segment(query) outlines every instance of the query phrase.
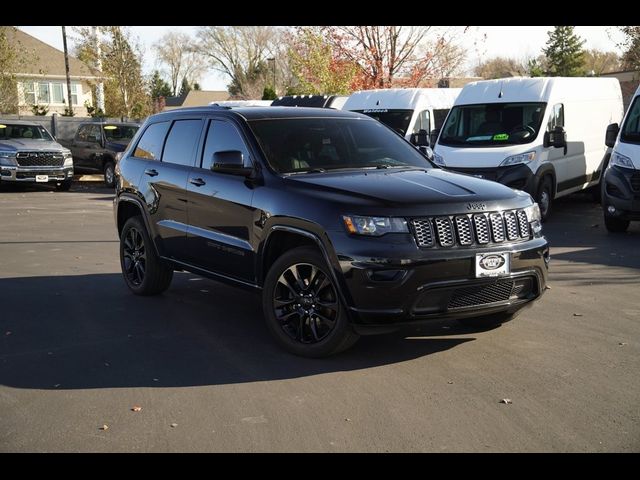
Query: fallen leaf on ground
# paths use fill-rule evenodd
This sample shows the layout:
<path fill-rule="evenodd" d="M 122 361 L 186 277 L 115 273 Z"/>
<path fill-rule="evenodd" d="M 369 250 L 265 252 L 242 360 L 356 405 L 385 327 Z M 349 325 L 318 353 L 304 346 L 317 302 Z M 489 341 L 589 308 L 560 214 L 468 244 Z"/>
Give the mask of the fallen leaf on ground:
<path fill-rule="evenodd" d="M 550 290 L 553 288 L 551 286 L 547 285 L 546 286 L 546 290 Z"/>
<path fill-rule="evenodd" d="M 350 422 L 352 420 L 350 418 L 346 418 L 344 419 L 346 422 Z"/>
<path fill-rule="evenodd" d="M 499 403 L 508 404 L 512 404 L 512 400 L 508 398 L 501 399 Z"/>
<path fill-rule="evenodd" d="M 455 382 L 451 381 L 446 382 L 449 384 L 453 384 Z"/>
<path fill-rule="evenodd" d="M 619 344 L 617 345 L 622 346 L 627 345 L 627 343 L 625 342 L 619 342 Z"/>
<path fill-rule="evenodd" d="M 579 313 L 573 313 L 573 316 L 578 317 L 580 317 L 584 315 L 580 313 Z"/>
<path fill-rule="evenodd" d="M 177 423 L 173 423 L 169 425 L 173 428 L 174 428 L 178 426 L 178 425 Z"/>
<path fill-rule="evenodd" d="M 108 425 L 104 424 L 98 429 L 105 431 L 109 429 Z"/>
<path fill-rule="evenodd" d="M 137 405 L 131 408 L 132 411 L 137 412 L 141 411 L 142 409 L 143 408 Z"/>

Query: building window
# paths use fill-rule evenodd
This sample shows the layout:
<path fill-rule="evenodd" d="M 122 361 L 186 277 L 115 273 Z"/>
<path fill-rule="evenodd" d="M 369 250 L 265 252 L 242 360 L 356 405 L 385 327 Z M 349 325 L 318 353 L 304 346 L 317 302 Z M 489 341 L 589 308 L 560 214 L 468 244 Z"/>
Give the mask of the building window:
<path fill-rule="evenodd" d="M 25 102 L 27 105 L 31 105 L 36 103 L 36 99 L 35 86 L 34 82 L 24 82 L 23 87 Z"/>
<path fill-rule="evenodd" d="M 51 105 L 67 105 L 67 89 L 66 82 L 36 82 L 28 81 L 23 83 L 24 100 L 26 105 L 40 104 Z M 82 95 L 82 88 L 80 83 L 71 82 L 71 98 L 74 107 L 79 106 L 79 100 Z"/>

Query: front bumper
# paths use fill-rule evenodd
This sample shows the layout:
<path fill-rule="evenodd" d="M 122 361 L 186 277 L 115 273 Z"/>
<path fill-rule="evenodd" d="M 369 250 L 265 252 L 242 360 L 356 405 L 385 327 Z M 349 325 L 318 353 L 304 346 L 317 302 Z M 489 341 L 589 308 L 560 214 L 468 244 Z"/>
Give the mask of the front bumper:
<path fill-rule="evenodd" d="M 356 239 L 361 246 L 353 248 L 351 254 L 342 253 L 338 255 L 346 300 L 350 310 L 352 323 L 362 331 L 364 327 L 396 327 L 425 320 L 448 318 L 463 318 L 501 312 L 514 312 L 542 295 L 546 287 L 549 258 L 549 247 L 545 238 L 541 237 L 522 242 L 489 247 L 461 248 L 418 249 L 410 236 L 397 235 L 397 246 L 390 248 L 388 244 L 381 250 L 388 256 L 377 255 L 375 249 L 365 256 L 360 253 L 380 239 Z M 475 278 L 475 253 L 500 253 L 509 252 L 511 266 L 509 275 L 489 278 Z M 394 258 L 388 258 L 389 252 L 393 252 Z"/>
<path fill-rule="evenodd" d="M 530 168 L 524 164 L 510 166 L 491 168 L 466 168 L 444 167 L 445 169 L 459 173 L 467 174 L 481 178 L 498 182 L 509 187 L 525 191 L 533 196 L 537 190 L 537 182 L 536 177 Z"/>
<path fill-rule="evenodd" d="M 603 179 L 604 186 L 603 188 L 602 203 L 605 214 L 612 217 L 630 220 L 640 220 L 640 170 L 623 168 L 613 165 L 606 169 Z M 612 213 L 607 210 L 609 206 L 615 207 L 615 212 Z"/>
<path fill-rule="evenodd" d="M 0 182 L 23 182 L 36 183 L 36 175 L 48 175 L 48 183 L 55 182 L 59 182 L 73 178 L 74 172 L 73 167 L 49 167 L 45 166 L 41 167 L 0 166 Z"/>

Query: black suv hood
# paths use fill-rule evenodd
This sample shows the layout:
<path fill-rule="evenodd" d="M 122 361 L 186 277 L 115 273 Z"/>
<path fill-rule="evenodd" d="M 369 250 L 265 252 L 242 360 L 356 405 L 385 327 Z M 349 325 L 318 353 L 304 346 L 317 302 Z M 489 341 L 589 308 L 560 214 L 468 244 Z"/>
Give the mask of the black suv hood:
<path fill-rule="evenodd" d="M 304 190 L 309 193 L 313 190 L 320 191 L 329 196 L 334 195 L 342 197 L 358 197 L 366 203 L 379 203 L 387 205 L 402 205 L 411 206 L 439 204 L 455 204 L 473 202 L 503 203 L 509 200 L 521 199 L 517 203 L 521 204 L 523 197 L 528 201 L 528 195 L 516 192 L 510 188 L 498 183 L 440 169 L 423 170 L 419 169 L 402 170 L 389 169 L 387 170 L 369 170 L 330 172 L 314 174 L 303 174 L 287 177 L 297 186 L 305 186 Z"/>

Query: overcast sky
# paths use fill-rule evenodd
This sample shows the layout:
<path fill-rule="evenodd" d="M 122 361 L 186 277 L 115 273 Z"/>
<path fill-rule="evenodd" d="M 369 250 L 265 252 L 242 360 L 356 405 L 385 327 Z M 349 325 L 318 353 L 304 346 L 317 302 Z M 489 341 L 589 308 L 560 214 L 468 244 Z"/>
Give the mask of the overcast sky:
<path fill-rule="evenodd" d="M 521 58 L 538 56 L 547 40 L 547 32 L 553 27 L 549 26 L 470 26 L 464 34 L 464 27 L 451 27 L 459 43 L 467 49 L 467 69 L 469 74 L 480 58 L 503 56 Z M 139 39 L 144 48 L 143 69 L 145 74 L 156 68 L 152 45 L 168 31 L 181 31 L 194 36 L 197 26 L 131 26 L 131 30 Z M 576 26 L 576 33 L 586 41 L 585 48 L 595 48 L 601 50 L 618 52 L 616 45 L 621 39 L 616 27 L 596 26 Z M 62 50 L 62 41 L 61 26 L 18 26 L 25 32 L 57 48 Z M 229 79 L 211 71 L 200 82 L 203 90 L 225 90 Z M 67 32 L 73 29 L 67 27 Z"/>

